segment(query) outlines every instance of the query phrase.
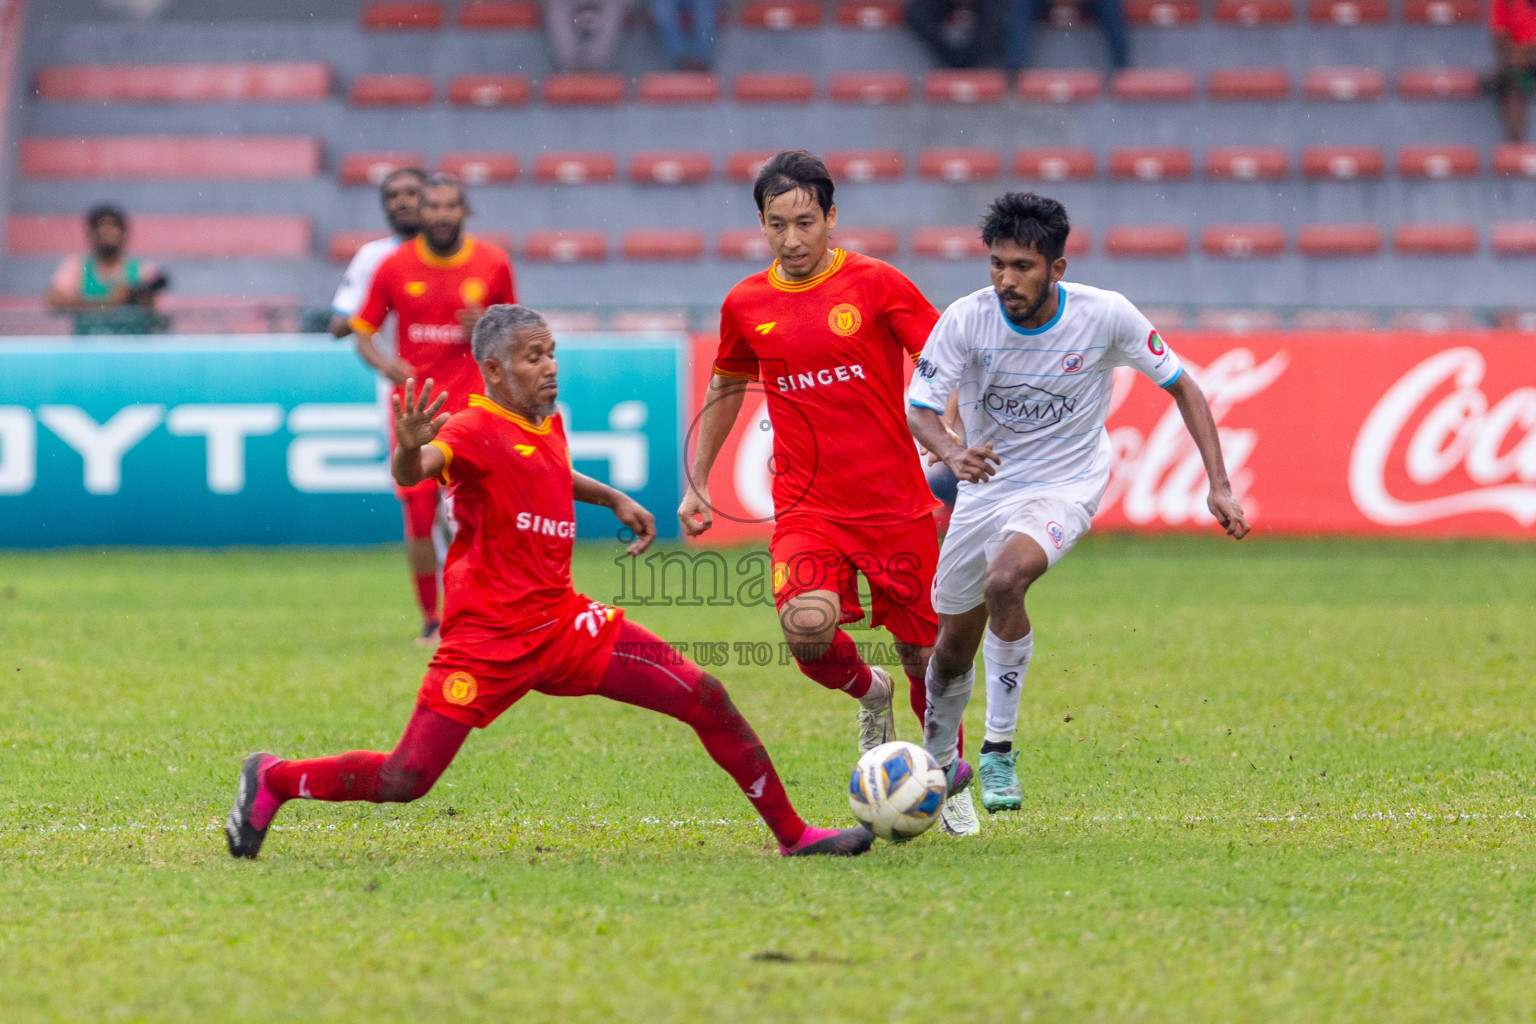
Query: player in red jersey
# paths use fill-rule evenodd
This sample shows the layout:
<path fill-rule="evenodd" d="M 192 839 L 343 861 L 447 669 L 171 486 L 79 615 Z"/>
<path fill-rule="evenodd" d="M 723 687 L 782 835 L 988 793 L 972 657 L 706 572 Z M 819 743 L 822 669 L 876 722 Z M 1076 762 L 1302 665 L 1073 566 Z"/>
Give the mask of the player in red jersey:
<path fill-rule="evenodd" d="M 730 774 L 771 829 L 783 856 L 864 853 L 874 837 L 862 826 L 842 830 L 811 828 L 795 813 L 766 751 L 721 684 L 645 629 L 574 590 L 570 572 L 576 500 L 608 507 L 636 537 L 629 553 L 640 554 L 655 537 L 654 518 L 628 495 L 572 470 L 562 420 L 555 410 L 558 391 L 554 340 L 542 316 L 523 306 L 497 305 L 486 311 L 473 332 L 473 349 L 484 376 L 484 395 L 469 396 L 467 409 L 451 416 L 442 411 L 455 397 L 439 393 L 429 404 L 430 379 L 415 396 L 411 379 L 394 401 L 396 446 L 391 468 L 403 487 L 434 477 L 449 486 L 459 526 L 445 566 L 446 605 L 440 646 L 431 661 L 403 736 L 392 753 L 356 751 L 328 758 L 288 761 L 253 753 L 243 763 L 236 801 L 224 828 L 232 856 L 255 858 L 275 812 L 289 798 L 405 803 L 425 794 L 451 762 L 471 729 L 485 727 L 530 690 L 560 696 L 599 695 L 676 717 L 694 729 L 711 757 Z"/>
<path fill-rule="evenodd" d="M 479 371 L 468 344 L 475 323 L 488 304 L 516 302 L 510 260 L 499 248 L 464 233 L 464 221 L 469 212 L 463 186 L 452 176 L 437 175 L 428 180 L 422 194 L 420 235 L 400 247 L 379 265 L 361 310 L 350 320 L 360 357 L 395 384 L 397 397 L 406 378 L 435 379 L 450 396 L 449 413 L 462 411 L 471 396 L 482 391 Z M 417 486 L 396 488 L 404 513 L 407 554 L 423 619 L 420 643 L 428 647 L 438 640 L 438 566 L 431 533 L 439 508 L 439 486 L 429 479 Z M 396 353 L 392 358 L 379 350 L 374 338 L 390 313 L 396 315 Z"/>
<path fill-rule="evenodd" d="M 939 314 L 910 280 L 883 261 L 831 247 L 830 234 L 837 224 L 833 182 L 823 162 L 806 151 L 785 151 L 764 163 L 753 189 L 761 226 L 777 258 L 773 266 L 736 284 L 722 305 L 719 355 L 699 423 L 696 453 L 679 516 L 685 535 L 697 537 L 712 526 L 708 481 L 710 470 L 737 417 L 750 384 L 764 389 L 772 422 L 775 528 L 770 544 L 774 594 L 783 633 L 802 672 L 823 686 L 857 697 L 861 751 L 894 738 L 891 679 L 883 668 L 866 665 L 842 625 L 863 618 L 855 573 L 865 575 L 871 587 L 871 624 L 890 630 L 909 683 L 909 699 L 921 722 L 926 704 L 925 670 L 938 630 L 929 592 L 938 556 L 933 499 L 904 418 L 904 366 L 922 350 Z M 945 828 L 966 834 L 978 828 L 965 793 L 946 803 Z M 968 781 L 968 767 L 958 760 L 957 795 Z"/>

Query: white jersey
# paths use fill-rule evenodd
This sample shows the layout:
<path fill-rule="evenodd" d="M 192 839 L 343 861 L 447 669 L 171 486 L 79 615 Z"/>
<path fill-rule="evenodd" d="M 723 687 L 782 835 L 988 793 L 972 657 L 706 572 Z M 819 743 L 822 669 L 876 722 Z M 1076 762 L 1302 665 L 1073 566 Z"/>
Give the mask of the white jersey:
<path fill-rule="evenodd" d="M 1172 384 L 1182 373 L 1181 364 L 1145 316 L 1121 294 L 1080 284 L 1061 283 L 1057 314 L 1036 330 L 1019 328 L 1007 319 L 994 288 L 983 288 L 951 304 L 931 332 L 908 390 L 909 402 L 942 413 L 956 391 L 968 447 L 990 443 L 1002 460 L 994 476 L 982 483 L 960 483 L 955 514 L 959 518 L 994 504 L 1034 496 L 1053 496 L 1082 504 L 1092 516 L 1107 485 L 1112 462 L 1106 424 L 1115 366 L 1132 366 L 1162 388 Z"/>

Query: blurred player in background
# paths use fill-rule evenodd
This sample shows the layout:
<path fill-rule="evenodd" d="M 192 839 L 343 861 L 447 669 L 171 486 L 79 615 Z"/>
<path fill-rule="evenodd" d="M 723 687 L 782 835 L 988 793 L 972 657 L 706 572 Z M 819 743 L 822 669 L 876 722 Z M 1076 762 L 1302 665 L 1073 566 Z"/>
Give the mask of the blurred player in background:
<path fill-rule="evenodd" d="M 351 259 L 333 299 L 329 328 L 334 337 L 343 338 L 353 333 L 350 321 L 361 309 L 379 265 L 401 245 L 413 240 L 420 233 L 422 192 L 427 178 L 425 172 L 417 168 L 399 168 L 389 173 L 381 183 L 380 192 L 381 203 L 391 235 L 363 244 Z M 385 339 L 380 333 L 375 338 L 375 346 Z M 387 397 L 383 404 L 388 407 Z"/>
<path fill-rule="evenodd" d="M 719 682 L 646 630 L 573 589 L 571 570 L 576 500 L 609 508 L 636 537 L 628 553 L 642 553 L 655 537 L 654 517 L 628 495 L 573 471 L 560 415 L 555 340 L 541 315 L 522 306 L 497 305 L 488 310 L 473 331 L 473 351 L 484 373 L 484 389 L 450 418 L 428 379 L 416 395 L 410 378 L 395 401 L 393 474 L 402 487 L 435 478 L 450 487 L 460 525 L 445 568 L 446 605 L 442 641 L 425 675 L 413 715 L 393 753 L 358 751 L 321 759 L 284 761 L 267 754 L 251 754 L 243 763 L 236 802 L 225 825 L 228 848 L 234 857 L 255 858 L 275 812 L 290 798 L 403 803 L 423 796 L 452 761 L 472 728 L 484 728 L 531 690 L 561 696 L 599 695 L 676 717 L 693 728 L 712 759 L 730 774 L 771 829 L 784 856 L 860 854 L 874 838 L 863 826 L 840 830 L 811 828 L 795 813 L 764 747 Z"/>
<path fill-rule="evenodd" d="M 806 151 L 784 151 L 764 163 L 753 188 L 761 226 L 777 259 L 772 266 L 736 285 L 722 304 L 719 351 L 700 420 L 696 453 L 679 516 L 685 536 L 697 537 L 712 526 L 708 474 L 740 412 L 750 382 L 765 389 L 773 428 L 773 590 L 783 633 L 802 672 L 827 689 L 842 690 L 858 700 L 859 744 L 862 752 L 895 738 L 891 677 L 882 667 L 866 665 L 842 625 L 863 618 L 856 574 L 870 580 L 872 626 L 885 625 L 895 639 L 919 721 L 924 714 L 926 663 L 938 629 L 928 593 L 938 554 L 931 495 L 902 413 L 903 363 L 921 350 L 939 314 L 911 281 L 882 261 L 830 246 L 835 225 L 834 186 L 824 162 Z M 972 833 L 977 825 L 961 777 L 945 810 L 944 827 L 951 832 Z"/>
<path fill-rule="evenodd" d="M 1241 539 L 1249 527 L 1227 479 L 1216 424 L 1203 394 L 1145 316 L 1121 294 L 1062 281 L 1070 222 L 1060 202 L 1030 193 L 1008 193 L 991 204 L 982 225 L 982 241 L 989 247 L 992 284 L 952 303 L 932 333 L 909 388 L 909 425 L 918 442 L 943 459 L 961 483 L 933 585 L 933 604 L 939 614 L 939 636 L 928 668 L 928 715 L 924 744 L 942 766 L 956 761 L 959 725 L 974 684 L 974 658 L 980 646 L 986 669 L 986 730 L 978 772 L 983 805 L 990 812 L 1021 807 L 1022 798 L 1013 746 L 1022 688 L 1033 649 L 1033 634 L 1025 606 L 1025 592 L 1087 532 L 1110 477 L 1111 451 L 1105 426 L 1115 366 L 1131 366 L 1172 395 L 1203 461 L 1210 487 L 1207 507 L 1232 537 Z M 956 437 L 939 418 L 957 396 L 965 439 Z"/>
<path fill-rule="evenodd" d="M 451 176 L 435 175 L 422 185 L 418 236 L 401 244 L 379 263 L 359 311 L 349 320 L 360 356 L 395 386 L 396 396 L 407 378 L 433 378 L 446 393 L 449 413 L 465 409 L 471 395 L 480 393 L 483 385 L 468 343 L 476 321 L 489 304 L 516 302 L 510 260 L 500 249 L 463 232 L 469 210 L 463 185 Z M 404 512 L 407 552 L 423 623 L 418 643 L 434 646 L 439 636 L 437 560 L 431 537 L 439 508 L 439 487 L 430 478 L 412 487 L 396 487 Z M 396 344 L 393 356 L 380 350 L 375 338 L 391 312 L 396 320 Z"/>

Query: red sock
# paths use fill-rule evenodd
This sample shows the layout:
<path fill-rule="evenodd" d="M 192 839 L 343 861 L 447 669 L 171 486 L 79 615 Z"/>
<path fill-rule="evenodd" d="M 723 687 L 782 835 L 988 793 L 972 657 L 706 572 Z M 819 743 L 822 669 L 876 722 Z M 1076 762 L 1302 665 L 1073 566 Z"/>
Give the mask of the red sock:
<path fill-rule="evenodd" d="M 439 622 L 438 607 L 438 585 L 437 574 L 433 573 L 414 575 L 413 577 L 418 603 L 422 611 L 424 623 L 435 623 Z"/>
<path fill-rule="evenodd" d="M 853 641 L 843 630 L 838 629 L 831 644 L 822 657 L 812 662 L 796 661 L 802 672 L 817 683 L 829 689 L 846 691 L 855 698 L 863 698 L 868 692 L 873 680 L 872 671 L 862 660 Z"/>
<path fill-rule="evenodd" d="M 426 794 L 454 757 L 471 728 L 428 709 L 417 706 L 393 752 L 355 751 L 319 759 L 279 761 L 267 768 L 262 777 L 263 784 L 278 803 L 297 798 L 333 801 L 406 802 Z M 266 824 L 252 820 L 253 827 L 263 828 Z"/>
<path fill-rule="evenodd" d="M 920 727 L 925 725 L 926 697 L 926 680 L 921 677 L 915 677 L 908 673 L 909 685 L 909 696 L 911 707 L 918 720 Z M 957 756 L 963 757 L 964 749 L 964 734 L 962 725 L 958 731 L 959 745 Z"/>

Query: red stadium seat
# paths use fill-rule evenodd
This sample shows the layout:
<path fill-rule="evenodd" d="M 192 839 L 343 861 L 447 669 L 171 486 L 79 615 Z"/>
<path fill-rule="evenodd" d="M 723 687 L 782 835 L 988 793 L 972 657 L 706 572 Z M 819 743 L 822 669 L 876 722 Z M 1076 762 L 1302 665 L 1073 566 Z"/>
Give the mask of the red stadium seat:
<path fill-rule="evenodd" d="M 530 97 L 531 87 L 528 76 L 513 74 L 497 74 L 493 75 L 463 75 L 454 77 L 449 83 L 448 98 L 451 104 L 462 106 L 493 107 L 526 105 Z"/>
<path fill-rule="evenodd" d="M 1523 222 L 1501 222 L 1493 225 L 1491 244 L 1493 252 L 1497 255 L 1506 257 L 1521 256 L 1536 256 L 1536 220 Z"/>
<path fill-rule="evenodd" d="M 743 28 L 776 30 L 807 29 L 819 27 L 822 20 L 822 7 L 816 0 L 747 0 L 741 11 L 741 24 Z"/>
<path fill-rule="evenodd" d="M 1200 12 L 1197 0 L 1126 0 L 1124 7 L 1125 18 L 1133 25 L 1166 28 L 1193 25 L 1200 20 Z"/>
<path fill-rule="evenodd" d="M 629 167 L 629 177 L 634 183 L 649 185 L 668 185 L 691 184 L 707 181 L 711 173 L 711 157 L 706 151 L 640 151 L 632 155 Z"/>
<path fill-rule="evenodd" d="M 775 155 L 777 150 L 759 150 L 733 151 L 727 155 L 726 166 L 726 176 L 728 180 L 738 182 L 751 182 L 755 180 L 762 165 L 769 159 Z"/>
<path fill-rule="evenodd" d="M 547 76 L 541 84 L 541 97 L 544 103 L 552 105 L 587 105 L 608 106 L 620 104 L 624 97 L 626 80 L 624 75 L 616 73 L 558 73 Z"/>
<path fill-rule="evenodd" d="M 1277 224 L 1224 224 L 1207 226 L 1201 233 L 1201 249 L 1207 255 L 1221 258 L 1242 259 L 1258 257 L 1271 257 L 1283 255 L 1286 243 L 1283 229 Z"/>
<path fill-rule="evenodd" d="M 1289 176 L 1289 155 L 1283 147 L 1256 146 L 1214 147 L 1205 153 L 1205 175 L 1214 179 L 1231 179 L 1244 181 L 1259 180 L 1282 180 Z"/>
<path fill-rule="evenodd" d="M 425 168 L 425 156 L 419 152 L 397 151 L 361 152 L 349 154 L 344 158 L 338 169 L 338 179 L 342 185 L 362 185 L 379 186 L 388 174 L 402 167 Z"/>
<path fill-rule="evenodd" d="M 233 62 L 210 64 L 144 65 L 97 65 L 41 68 L 36 75 L 36 92 L 41 99 L 60 102 L 137 103 L 176 102 L 202 103 L 217 102 L 295 102 L 326 99 L 331 89 L 331 69 L 321 62 Z"/>
<path fill-rule="evenodd" d="M 1310 0 L 1308 7 L 1308 20 L 1314 24 L 1350 27 L 1366 24 L 1385 24 L 1389 17 L 1389 6 L 1387 0 Z"/>
<path fill-rule="evenodd" d="M 824 156 L 824 160 L 835 181 L 847 181 L 857 183 L 901 178 L 905 170 L 905 161 L 901 151 L 893 149 L 849 149 L 829 151 Z"/>
<path fill-rule="evenodd" d="M 394 2 L 390 0 L 376 0 L 364 6 L 361 21 L 363 29 L 379 31 L 416 30 L 437 30 L 442 28 L 444 21 L 444 4 L 433 2 Z"/>
<path fill-rule="evenodd" d="M 1398 253 L 1408 255 L 1465 255 L 1475 253 L 1478 247 L 1478 234 L 1476 226 L 1470 223 L 1411 223 L 1398 226 L 1394 234 L 1394 248 Z"/>
<path fill-rule="evenodd" d="M 514 182 L 520 173 L 520 162 L 514 154 L 493 152 L 455 152 L 444 154 L 438 161 L 438 170 L 455 175 L 468 185 L 500 184 Z"/>
<path fill-rule="evenodd" d="M 1472 310 L 1438 308 L 1425 310 L 1402 310 L 1393 314 L 1388 323 L 1389 329 L 1399 332 L 1414 331 L 1439 334 L 1454 331 L 1461 332 L 1477 330 L 1483 326 Z"/>
<path fill-rule="evenodd" d="M 1123 102 L 1187 102 L 1193 99 L 1195 91 L 1195 75 L 1187 69 L 1165 68 L 1131 68 L 1118 72 L 1112 80 L 1111 90 L 1114 97 Z"/>
<path fill-rule="evenodd" d="M 311 178 L 320 172 L 321 148 L 318 139 L 296 136 L 169 137 L 165 136 L 111 136 L 84 138 L 30 138 L 19 141 L 18 163 L 22 176 L 46 179 L 143 179 L 147 178 L 274 179 Z"/>
<path fill-rule="evenodd" d="M 1260 308 L 1203 308 L 1197 312 L 1194 325 L 1194 330 L 1231 334 L 1242 334 L 1283 330 L 1283 316 L 1279 310 Z"/>
<path fill-rule="evenodd" d="M 613 331 L 634 332 L 683 332 L 689 330 L 689 315 L 687 310 L 675 309 L 632 309 L 630 310 L 615 310 L 610 317 L 609 326 Z"/>
<path fill-rule="evenodd" d="M 1481 87 L 1478 72 L 1475 68 L 1433 66 L 1425 67 L 1402 68 L 1398 75 L 1398 94 L 1405 99 L 1428 100 L 1454 100 L 1475 99 L 1481 94 Z"/>
<path fill-rule="evenodd" d="M 332 263 L 346 264 L 353 258 L 361 247 L 369 242 L 383 237 L 383 233 L 377 229 L 361 231 L 344 231 L 335 233 L 330 237 L 327 248 L 327 259 Z"/>
<path fill-rule="evenodd" d="M 1014 155 L 1013 168 L 1015 175 L 1022 178 L 1055 181 L 1091 179 L 1096 173 L 1096 161 L 1093 151 L 1086 149 L 1026 149 L 1017 151 Z"/>
<path fill-rule="evenodd" d="M 1279 101 L 1289 97 L 1291 91 L 1290 74 L 1283 68 L 1212 69 L 1208 81 L 1208 91 L 1211 99 L 1226 101 Z"/>
<path fill-rule="evenodd" d="M 835 19 L 839 27 L 866 30 L 878 30 L 901 27 L 905 20 L 905 4 L 900 0 L 843 0 L 837 5 Z"/>
<path fill-rule="evenodd" d="M 1302 176 L 1312 179 L 1323 179 L 1350 180 L 1381 177 L 1384 170 L 1385 160 L 1382 150 L 1374 146 L 1311 146 L 1303 149 L 1301 157 Z"/>
<path fill-rule="evenodd" d="M 1109 256 L 1123 258 L 1183 257 L 1188 251 L 1187 231 L 1183 225 L 1123 225 L 1110 228 L 1104 234 L 1104 251 Z"/>
<path fill-rule="evenodd" d="M 535 163 L 535 180 L 544 183 L 571 185 L 608 182 L 614 179 L 617 169 L 617 162 L 613 153 L 588 151 L 547 151 L 539 154 Z"/>
<path fill-rule="evenodd" d="M 988 257 L 988 249 L 982 242 L 977 228 L 973 226 L 955 226 L 951 227 L 921 227 L 914 229 L 912 236 L 912 251 L 914 256 L 922 258 L 935 258 L 949 260 L 964 260 Z"/>
<path fill-rule="evenodd" d="M 671 105 L 716 103 L 719 99 L 720 85 L 718 76 L 705 72 L 649 72 L 640 76 L 636 97 L 640 102 Z"/>
<path fill-rule="evenodd" d="M 1511 308 L 1494 311 L 1491 318 L 1491 325 L 1498 330 L 1513 331 L 1525 333 L 1536 332 L 1536 309 L 1525 309 Z"/>
<path fill-rule="evenodd" d="M 1344 257 L 1375 256 L 1379 254 L 1382 242 L 1380 229 L 1376 225 L 1367 223 L 1347 223 L 1343 224 L 1304 224 L 1299 227 L 1297 237 L 1297 248 L 1304 256 L 1319 257 Z"/>
<path fill-rule="evenodd" d="M 1045 103 L 1064 103 L 1088 101 L 1098 99 L 1101 93 L 1101 76 L 1094 71 L 1073 69 L 1030 69 L 1020 73 L 1017 90 L 1019 97 L 1026 102 Z"/>
<path fill-rule="evenodd" d="M 1192 159 L 1188 150 L 1177 147 L 1133 147 L 1112 150 L 1110 154 L 1110 173 L 1113 178 L 1153 182 L 1174 178 L 1188 178 L 1192 169 Z"/>
<path fill-rule="evenodd" d="M 1357 68 L 1314 68 L 1307 71 L 1304 80 L 1303 92 L 1307 99 L 1317 101 L 1348 102 L 1380 100 L 1386 95 L 1384 73 L 1379 68 Z"/>
<path fill-rule="evenodd" d="M 1378 325 L 1375 313 L 1367 310 L 1333 309 L 1302 309 L 1293 314 L 1291 324 L 1293 331 L 1305 332 L 1361 333 L 1375 330 Z"/>
<path fill-rule="evenodd" d="M 1496 146 L 1493 159 L 1493 168 L 1496 174 L 1507 176 L 1519 176 L 1536 178 L 1536 143 L 1507 143 Z"/>
<path fill-rule="evenodd" d="M 1073 257 L 1087 256 L 1091 249 L 1091 235 L 1086 229 L 1076 225 L 1072 225 L 1064 250 L 1065 255 Z"/>
<path fill-rule="evenodd" d="M 896 229 L 878 227 L 846 228 L 839 227 L 834 242 L 840 248 L 876 258 L 886 259 L 895 256 L 900 245 Z"/>
<path fill-rule="evenodd" d="M 790 73 L 743 73 L 735 77 L 732 86 L 732 97 L 737 103 L 764 104 L 801 104 L 813 102 L 815 95 L 815 80 L 811 75 Z"/>
<path fill-rule="evenodd" d="M 242 215 L 182 215 L 135 213 L 132 222 L 134 251 L 147 256 L 270 258 L 305 258 L 311 253 L 311 226 L 307 216 L 278 214 Z M 18 255 L 49 256 L 79 252 L 85 245 L 83 227 L 77 214 L 58 215 L 11 215 L 6 226 L 6 250 Z"/>
<path fill-rule="evenodd" d="M 995 179 L 1000 174 L 1001 156 L 996 150 L 981 148 L 936 148 L 922 151 L 919 156 L 918 173 L 922 178 L 958 183 L 962 183 Z"/>
<path fill-rule="evenodd" d="M 529 232 L 524 242 L 523 253 L 529 260 L 567 263 L 605 260 L 607 256 L 607 240 L 603 232 L 595 230 L 539 230 Z"/>
<path fill-rule="evenodd" d="M 705 247 L 702 233 L 691 229 L 630 229 L 623 234 L 620 247 L 622 257 L 627 260 L 656 261 L 698 260 L 703 256 Z"/>
<path fill-rule="evenodd" d="M 1470 146 L 1452 145 L 1448 146 L 1405 146 L 1398 151 L 1396 165 L 1398 175 L 1404 177 L 1442 179 L 1456 177 L 1474 177 L 1480 172 L 1480 158 L 1477 148 Z"/>
<path fill-rule="evenodd" d="M 1481 0 L 1404 0 L 1401 18 L 1407 24 L 1448 25 L 1480 22 L 1484 17 Z"/>
<path fill-rule="evenodd" d="M 541 9 L 536 0 L 466 0 L 459 8 L 456 23 L 459 28 L 471 30 L 529 30 L 538 28 L 541 23 Z"/>
<path fill-rule="evenodd" d="M 428 75 L 360 75 L 353 80 L 349 93 L 349 102 L 354 106 L 424 106 L 432 103 L 434 88 L 433 78 Z"/>
<path fill-rule="evenodd" d="M 1007 81 L 1003 70 L 936 70 L 928 73 L 924 81 L 923 96 L 928 103 L 987 104 L 1001 103 L 1007 94 Z"/>
<path fill-rule="evenodd" d="M 717 245 L 718 255 L 724 259 L 738 259 L 761 263 L 772 262 L 772 251 L 766 239 L 758 227 L 726 229 L 720 233 Z"/>
<path fill-rule="evenodd" d="M 1246 27 L 1288 24 L 1294 20 L 1295 11 L 1290 0 L 1216 0 L 1213 15 L 1216 23 Z"/>
<path fill-rule="evenodd" d="M 828 95 L 833 102 L 878 105 L 907 103 L 910 97 L 911 85 L 906 73 L 893 71 L 889 72 L 850 72 L 834 74 L 829 78 Z"/>

